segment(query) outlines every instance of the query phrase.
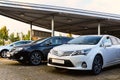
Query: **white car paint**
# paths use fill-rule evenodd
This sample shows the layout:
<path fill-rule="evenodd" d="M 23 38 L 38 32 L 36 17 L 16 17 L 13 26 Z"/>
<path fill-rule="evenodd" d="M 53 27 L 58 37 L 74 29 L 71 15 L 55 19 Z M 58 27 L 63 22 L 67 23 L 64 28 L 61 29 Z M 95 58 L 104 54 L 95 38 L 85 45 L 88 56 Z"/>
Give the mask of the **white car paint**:
<path fill-rule="evenodd" d="M 49 52 L 48 56 L 48 66 L 52 66 L 55 67 L 68 69 L 81 70 L 92 70 L 93 62 L 96 55 L 99 54 L 102 56 L 103 60 L 103 64 L 102 68 L 113 65 L 118 64 L 120 63 L 120 45 L 119 41 L 120 41 L 119 39 L 113 36 L 107 35 L 98 35 L 102 37 L 98 43 L 94 45 L 90 45 L 76 44 L 65 44 L 54 48 Z M 85 55 L 78 55 L 72 56 L 73 53 L 77 50 L 87 50 L 85 49 L 91 50 Z M 63 66 L 61 66 L 65 63 L 60 63 L 59 61 L 62 60 L 60 61 L 64 60 L 62 61 L 68 60 L 74 65 L 73 67 Z M 105 46 L 104 43 L 106 42 L 104 42 L 107 37 L 110 37 L 111 43 L 111 45 L 109 45 Z M 54 62 L 58 64 L 53 64 L 49 62 L 50 59 L 56 59 L 56 62 Z M 114 45 L 111 38 L 115 38 L 118 43 Z M 87 66 L 88 67 L 84 68 L 81 66 L 83 62 L 86 62 Z M 64 53 L 65 52 L 69 52 L 69 51 L 73 52 L 69 55 L 65 56 Z M 86 35 L 89 36 L 99 36 L 97 35 Z M 54 53 L 55 50 L 57 53 L 57 55 L 55 54 Z M 59 64 L 61 65 L 56 65 Z M 57 61 L 58 60 L 58 63 Z"/>

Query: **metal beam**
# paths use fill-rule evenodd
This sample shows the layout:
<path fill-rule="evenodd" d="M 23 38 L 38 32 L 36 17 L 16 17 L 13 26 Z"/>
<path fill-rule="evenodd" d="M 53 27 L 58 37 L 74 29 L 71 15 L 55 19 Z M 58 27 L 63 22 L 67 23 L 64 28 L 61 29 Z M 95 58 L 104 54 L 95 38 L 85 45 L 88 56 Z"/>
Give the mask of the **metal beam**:
<path fill-rule="evenodd" d="M 54 17 L 53 15 L 51 22 L 51 23 L 52 35 L 51 35 L 53 38 L 54 34 Z"/>
<path fill-rule="evenodd" d="M 32 21 L 30 24 L 30 40 L 32 40 Z"/>
<path fill-rule="evenodd" d="M 98 25 L 98 35 L 102 34 L 100 33 L 101 31 L 100 27 L 101 28 L 100 22 Z"/>

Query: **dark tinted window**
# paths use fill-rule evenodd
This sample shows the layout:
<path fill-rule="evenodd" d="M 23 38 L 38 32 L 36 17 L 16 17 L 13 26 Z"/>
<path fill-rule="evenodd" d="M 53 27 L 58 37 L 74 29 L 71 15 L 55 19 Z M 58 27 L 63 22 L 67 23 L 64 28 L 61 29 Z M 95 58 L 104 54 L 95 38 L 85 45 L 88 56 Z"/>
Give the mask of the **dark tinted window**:
<path fill-rule="evenodd" d="M 33 43 L 38 44 L 48 40 L 50 38 L 41 38 L 43 39 L 39 39 L 31 43 Z"/>
<path fill-rule="evenodd" d="M 101 38 L 101 36 L 82 36 L 77 38 L 76 38 L 69 41 L 68 43 L 71 44 L 80 44 L 93 45 L 97 44 L 99 42 Z"/>
<path fill-rule="evenodd" d="M 117 39 L 115 38 L 117 37 L 111 37 L 111 38 L 113 45 L 117 45 L 118 43 Z"/>
<path fill-rule="evenodd" d="M 51 38 L 50 41 L 52 45 L 62 44 L 62 42 L 61 38 L 57 37 L 53 38 Z"/>
<path fill-rule="evenodd" d="M 119 45 L 120 43 L 120 39 L 118 38 L 116 38 L 118 43 Z"/>
<path fill-rule="evenodd" d="M 62 38 L 62 44 L 65 44 L 72 39 L 74 38 Z"/>
<path fill-rule="evenodd" d="M 14 45 L 16 46 L 29 43 L 32 41 L 17 41 L 19 42 L 15 42 Z"/>

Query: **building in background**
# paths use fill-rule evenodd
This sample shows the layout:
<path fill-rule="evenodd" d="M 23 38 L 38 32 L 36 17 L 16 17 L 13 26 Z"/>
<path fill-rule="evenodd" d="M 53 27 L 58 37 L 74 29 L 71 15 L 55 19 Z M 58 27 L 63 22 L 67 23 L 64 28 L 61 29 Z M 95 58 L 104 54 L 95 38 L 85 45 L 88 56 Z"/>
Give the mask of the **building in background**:
<path fill-rule="evenodd" d="M 32 30 L 32 39 L 35 40 L 43 38 L 46 38 L 51 36 L 51 34 L 52 33 L 43 31 L 37 30 Z"/>

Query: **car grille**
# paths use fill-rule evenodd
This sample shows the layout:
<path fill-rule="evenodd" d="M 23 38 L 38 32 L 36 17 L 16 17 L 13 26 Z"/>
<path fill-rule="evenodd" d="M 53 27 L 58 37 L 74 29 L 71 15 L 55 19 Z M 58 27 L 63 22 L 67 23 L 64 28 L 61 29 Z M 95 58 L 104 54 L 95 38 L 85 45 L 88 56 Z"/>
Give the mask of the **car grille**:
<path fill-rule="evenodd" d="M 53 55 L 60 56 L 71 56 L 69 55 L 73 53 L 73 51 L 70 51 L 62 52 L 53 50 L 52 53 Z"/>
<path fill-rule="evenodd" d="M 50 65 L 51 64 L 58 66 L 70 67 L 74 67 L 74 66 L 70 60 L 64 60 L 64 64 L 54 63 L 53 64 L 52 59 L 48 59 L 50 60 L 48 61 Z"/>

